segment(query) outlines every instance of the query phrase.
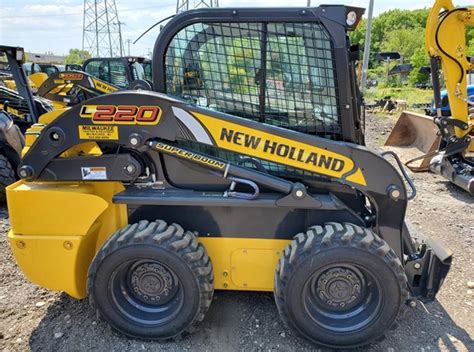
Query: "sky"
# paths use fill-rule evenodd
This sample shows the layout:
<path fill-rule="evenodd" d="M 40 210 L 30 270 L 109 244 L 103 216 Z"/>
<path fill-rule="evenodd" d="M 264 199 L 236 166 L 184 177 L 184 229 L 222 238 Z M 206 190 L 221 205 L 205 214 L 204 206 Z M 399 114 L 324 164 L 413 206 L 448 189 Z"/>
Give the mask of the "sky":
<path fill-rule="evenodd" d="M 82 48 L 83 5 L 83 0 L 0 0 L 0 45 L 7 45 L 22 46 L 28 51 L 38 53 L 52 52 L 58 55 L 66 55 L 70 48 Z M 119 19 L 123 24 L 122 31 L 124 43 L 128 38 L 133 41 L 142 33 L 157 21 L 175 13 L 176 7 L 176 0 L 116 0 Z M 412 9 L 427 7 L 433 4 L 435 0 L 375 0 L 374 13 L 378 14 L 384 11 L 395 8 Z M 146 56 L 152 51 L 155 40 L 159 32 L 158 28 L 150 32 L 136 44 L 129 47 L 132 55 Z M 219 0 L 220 7 L 259 7 L 268 6 L 269 0 Z M 342 4 L 363 7 L 368 7 L 369 0 L 311 0 L 312 7 L 321 4 Z M 276 7 L 306 6 L 307 0 L 273 0 L 269 3 Z M 190 0 L 191 4 L 195 0 Z"/>

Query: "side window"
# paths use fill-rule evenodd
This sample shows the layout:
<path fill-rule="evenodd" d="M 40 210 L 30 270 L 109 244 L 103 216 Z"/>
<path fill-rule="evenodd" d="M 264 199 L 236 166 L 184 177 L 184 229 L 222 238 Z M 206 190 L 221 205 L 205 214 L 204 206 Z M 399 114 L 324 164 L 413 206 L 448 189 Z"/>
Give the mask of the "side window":
<path fill-rule="evenodd" d="M 41 65 L 40 67 L 42 72 L 46 73 L 49 76 L 57 72 L 59 72 L 59 69 L 56 67 L 52 65 Z"/>
<path fill-rule="evenodd" d="M 88 62 L 87 62 L 84 68 L 84 71 L 89 74 L 100 79 L 106 80 L 100 76 L 100 71 L 101 61 L 90 61 Z"/>
<path fill-rule="evenodd" d="M 115 60 L 109 62 L 110 72 L 110 83 L 114 84 L 120 88 L 128 88 L 130 82 L 128 80 L 127 75 L 127 71 L 125 65 L 122 61 Z"/>
<path fill-rule="evenodd" d="M 145 78 L 147 80 L 152 81 L 152 66 L 151 62 L 148 61 L 143 63 L 143 66 Z"/>
<path fill-rule="evenodd" d="M 176 36 L 168 49 L 166 60 L 167 92 L 172 95 L 178 96 L 198 105 L 259 121 L 259 76 L 261 72 L 261 32 L 262 25 L 257 23 L 226 23 L 224 24 L 195 24 L 187 27 Z"/>
<path fill-rule="evenodd" d="M 331 39 L 322 25 L 317 22 L 305 23 L 197 23 L 184 28 L 174 38 L 167 49 L 165 61 L 166 87 L 167 93 L 197 105 L 258 121 L 328 138 L 342 139 L 342 131 L 338 105 L 335 67 Z"/>
<path fill-rule="evenodd" d="M 267 44 L 265 122 L 309 133 L 323 134 L 327 137 L 341 133 L 340 122 L 338 116 L 337 100 L 335 84 L 335 72 L 331 48 L 331 42 L 325 31 L 318 23 L 289 24 L 279 23 L 268 23 L 267 28 L 268 37 Z"/>

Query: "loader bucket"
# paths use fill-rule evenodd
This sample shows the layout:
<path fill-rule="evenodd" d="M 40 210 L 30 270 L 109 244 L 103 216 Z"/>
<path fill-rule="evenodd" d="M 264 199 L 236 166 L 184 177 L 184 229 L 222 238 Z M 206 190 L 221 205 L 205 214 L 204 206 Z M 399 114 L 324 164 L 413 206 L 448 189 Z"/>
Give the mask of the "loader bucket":
<path fill-rule="evenodd" d="M 432 153 L 439 148 L 440 138 L 437 134 L 438 128 L 434 122 L 432 117 L 408 111 L 403 111 L 400 117 L 392 130 L 385 143 L 385 146 L 393 147 L 397 147 L 397 153 L 399 153 L 401 158 L 409 167 L 413 171 L 419 172 L 424 171 L 429 171 L 429 164 L 433 155 L 428 155 L 424 158 L 423 155 Z M 416 165 L 410 161 L 417 159 Z"/>

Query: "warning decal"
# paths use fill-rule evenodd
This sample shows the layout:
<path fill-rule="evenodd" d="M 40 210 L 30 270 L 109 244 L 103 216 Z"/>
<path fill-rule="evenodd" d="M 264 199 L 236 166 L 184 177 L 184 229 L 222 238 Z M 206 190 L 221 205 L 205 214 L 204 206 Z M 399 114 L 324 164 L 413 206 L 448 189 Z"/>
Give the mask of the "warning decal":
<path fill-rule="evenodd" d="M 86 140 L 118 140 L 119 138 L 118 130 L 118 126 L 108 126 L 86 125 L 79 125 L 79 138 Z"/>
<path fill-rule="evenodd" d="M 84 180 L 107 180 L 107 178 L 106 167 L 81 167 L 81 172 L 83 181 Z"/>

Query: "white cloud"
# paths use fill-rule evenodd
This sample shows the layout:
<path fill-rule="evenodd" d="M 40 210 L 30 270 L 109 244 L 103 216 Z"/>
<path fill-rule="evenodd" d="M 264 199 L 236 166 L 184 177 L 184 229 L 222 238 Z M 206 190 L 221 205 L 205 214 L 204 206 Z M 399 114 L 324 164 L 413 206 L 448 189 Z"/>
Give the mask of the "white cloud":
<path fill-rule="evenodd" d="M 22 45 L 29 51 L 39 52 L 52 51 L 58 54 L 64 54 L 71 48 L 80 48 L 82 44 L 82 22 L 83 0 L 21 0 L 3 0 L 0 9 L 0 43 L 6 45 Z M 124 40 L 129 39 L 134 40 L 149 27 L 159 20 L 174 13 L 176 6 L 176 0 L 116 0 L 120 19 L 124 24 L 122 28 Z M 220 0 L 220 7 L 259 7 L 271 5 L 273 7 L 306 6 L 307 0 L 256 0 Z M 396 1 L 386 0 L 375 0 L 375 14 L 393 8 L 407 8 L 412 9 L 430 6 L 435 0 L 400 0 Z M 141 55 L 145 54 L 153 48 L 154 43 L 159 31 L 156 29 L 148 34 L 135 45 L 131 46 L 132 54 Z M 363 7 L 368 7 L 368 0 L 312 0 L 312 5 L 316 6 L 321 3 L 342 4 Z"/>

